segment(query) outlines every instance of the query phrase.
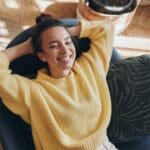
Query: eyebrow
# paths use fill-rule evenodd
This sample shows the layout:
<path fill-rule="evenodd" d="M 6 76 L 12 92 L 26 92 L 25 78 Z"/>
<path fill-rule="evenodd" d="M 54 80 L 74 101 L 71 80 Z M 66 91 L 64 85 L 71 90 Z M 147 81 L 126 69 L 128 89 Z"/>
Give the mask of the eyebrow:
<path fill-rule="evenodd" d="M 51 41 L 47 44 L 49 45 L 53 43 L 57 43 L 59 41 L 55 40 L 53 41 Z M 71 39 L 71 37 L 69 36 L 63 39 L 66 40 Z"/>

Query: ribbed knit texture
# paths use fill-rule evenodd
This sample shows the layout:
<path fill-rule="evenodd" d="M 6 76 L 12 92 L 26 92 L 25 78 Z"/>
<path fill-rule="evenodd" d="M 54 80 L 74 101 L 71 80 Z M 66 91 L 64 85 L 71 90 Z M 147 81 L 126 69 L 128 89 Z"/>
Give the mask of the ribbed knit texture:
<path fill-rule="evenodd" d="M 45 69 L 39 71 L 37 79 L 31 80 L 25 78 L 17 75 L 11 75 L 8 66 L 9 63 L 6 56 L 2 53 L 0 53 L 0 94 L 5 104 L 10 110 L 19 115 L 27 122 L 31 124 L 34 141 L 37 150 L 93 150 L 116 149 L 108 142 L 106 134 L 108 125 L 110 120 L 111 112 L 111 105 L 109 92 L 106 81 L 106 75 L 108 68 L 112 50 L 113 32 L 113 26 L 108 22 L 96 21 L 88 22 L 81 22 L 81 32 L 80 37 L 89 37 L 91 40 L 91 45 L 89 51 L 83 54 L 75 63 L 69 75 L 65 78 L 55 79 L 48 75 Z"/>

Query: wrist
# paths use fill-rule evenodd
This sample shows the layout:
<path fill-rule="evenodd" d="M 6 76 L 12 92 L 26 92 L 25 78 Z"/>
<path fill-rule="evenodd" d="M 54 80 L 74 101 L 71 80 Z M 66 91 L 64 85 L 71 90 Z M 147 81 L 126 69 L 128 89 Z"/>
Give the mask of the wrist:
<path fill-rule="evenodd" d="M 31 39 L 28 39 L 28 40 L 20 44 L 19 43 L 17 50 L 18 48 L 18 52 L 19 50 L 21 54 L 24 55 L 31 53 L 33 53 L 33 47 L 32 49 Z"/>

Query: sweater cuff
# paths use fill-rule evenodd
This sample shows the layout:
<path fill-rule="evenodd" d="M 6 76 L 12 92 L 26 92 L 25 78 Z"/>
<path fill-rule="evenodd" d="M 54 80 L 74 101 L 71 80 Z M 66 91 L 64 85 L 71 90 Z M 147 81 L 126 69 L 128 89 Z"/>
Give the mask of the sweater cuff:
<path fill-rule="evenodd" d="M 2 52 L 0 52 L 0 68 L 8 68 L 9 66 L 9 61 L 6 55 Z"/>
<path fill-rule="evenodd" d="M 85 37 L 89 37 L 90 33 L 89 26 L 90 28 L 91 24 L 89 21 L 82 20 L 81 22 L 80 20 L 81 29 L 80 34 L 80 38 Z"/>

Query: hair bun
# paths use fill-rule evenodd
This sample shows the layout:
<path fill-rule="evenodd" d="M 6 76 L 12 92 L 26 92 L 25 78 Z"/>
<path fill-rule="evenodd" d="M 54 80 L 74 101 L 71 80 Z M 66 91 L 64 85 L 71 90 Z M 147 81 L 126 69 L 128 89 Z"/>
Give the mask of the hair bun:
<path fill-rule="evenodd" d="M 51 15 L 47 14 L 41 13 L 41 15 L 37 17 L 36 18 L 35 22 L 36 20 L 36 24 L 37 24 L 46 20 L 50 19 L 50 20 L 54 19 Z"/>

